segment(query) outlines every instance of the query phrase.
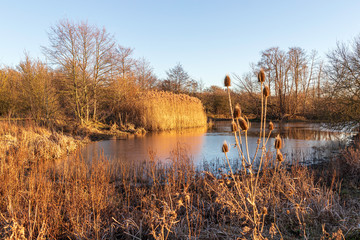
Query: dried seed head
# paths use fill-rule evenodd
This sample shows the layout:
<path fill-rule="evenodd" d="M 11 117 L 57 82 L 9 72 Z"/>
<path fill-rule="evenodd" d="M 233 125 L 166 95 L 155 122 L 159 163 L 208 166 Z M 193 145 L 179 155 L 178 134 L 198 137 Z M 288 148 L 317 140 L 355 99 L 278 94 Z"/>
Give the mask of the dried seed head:
<path fill-rule="evenodd" d="M 238 129 L 237 124 L 233 121 L 232 120 L 231 129 L 232 132 L 236 132 Z"/>
<path fill-rule="evenodd" d="M 237 105 L 235 106 L 233 115 L 235 119 L 237 119 L 241 117 L 241 109 L 239 104 L 235 104 Z"/>
<path fill-rule="evenodd" d="M 249 128 L 247 121 L 242 117 L 240 117 L 239 120 L 239 124 L 241 129 L 245 131 L 247 131 Z"/>
<path fill-rule="evenodd" d="M 268 86 L 265 86 L 263 90 L 263 95 L 264 97 L 268 97 L 270 94 L 270 90 Z"/>
<path fill-rule="evenodd" d="M 264 206 L 262 209 L 262 213 L 263 215 L 267 215 L 268 212 L 266 207 Z"/>
<path fill-rule="evenodd" d="M 258 74 L 258 81 L 261 82 L 265 82 L 265 73 L 263 69 L 262 68 Z"/>
<path fill-rule="evenodd" d="M 275 143 L 274 146 L 275 144 L 275 149 L 281 149 L 282 147 L 282 141 L 279 135 L 280 134 L 278 134 L 275 139 Z"/>
<path fill-rule="evenodd" d="M 276 158 L 277 161 L 282 162 L 283 160 L 283 156 L 281 152 L 280 153 L 280 149 L 277 149 Z"/>
<path fill-rule="evenodd" d="M 230 87 L 231 85 L 231 81 L 229 75 L 226 75 L 225 80 L 224 78 L 224 83 L 225 87 Z"/>
<path fill-rule="evenodd" d="M 185 196 L 185 200 L 188 201 L 190 201 L 190 195 L 187 193 Z"/>
<path fill-rule="evenodd" d="M 269 127 L 269 131 L 275 130 L 274 129 L 274 125 L 270 120 L 269 124 L 268 129 Z"/>
<path fill-rule="evenodd" d="M 229 152 L 229 148 L 227 143 L 225 140 L 222 146 L 222 152 L 226 153 Z"/>
<path fill-rule="evenodd" d="M 178 207 L 184 206 L 182 199 L 179 199 L 176 204 L 177 204 Z"/>

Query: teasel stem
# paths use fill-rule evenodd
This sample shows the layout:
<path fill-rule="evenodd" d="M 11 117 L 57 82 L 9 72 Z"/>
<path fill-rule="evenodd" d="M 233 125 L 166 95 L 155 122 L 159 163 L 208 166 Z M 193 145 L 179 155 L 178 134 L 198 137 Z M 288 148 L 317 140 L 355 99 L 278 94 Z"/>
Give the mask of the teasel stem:
<path fill-rule="evenodd" d="M 264 103 L 264 99 L 263 99 L 264 97 L 262 93 L 261 94 L 261 124 L 259 137 L 259 141 L 262 141 L 261 140 L 262 133 L 263 121 L 263 117 L 264 105 L 263 107 Z M 263 88 L 263 82 L 261 82 L 261 92 Z M 258 143 L 260 146 L 260 142 Z"/>
<path fill-rule="evenodd" d="M 250 165 L 251 176 L 253 175 L 252 172 L 251 167 L 252 169 L 252 162 L 249 155 L 248 141 L 247 132 L 249 131 L 245 130 L 245 143 L 246 147 L 247 157 L 248 158 L 247 161 Z"/>
<path fill-rule="evenodd" d="M 266 126 L 265 128 L 266 122 L 267 106 L 267 101 L 268 97 L 265 97 L 265 104 L 264 115 L 263 130 L 263 149 L 264 151 L 266 144 L 265 146 L 265 141 L 266 135 L 265 137 L 265 132 Z"/>
<path fill-rule="evenodd" d="M 243 160 L 245 160 L 247 164 L 251 164 L 246 161 L 243 151 L 244 153 L 242 143 L 241 131 L 241 128 L 240 127 L 238 129 L 239 135 L 240 149 L 241 153 L 242 151 Z M 236 119 L 238 126 L 239 126 L 240 126 L 239 121 L 240 120 Z"/>
<path fill-rule="evenodd" d="M 247 209 L 248 209 L 246 204 L 245 197 L 242 193 L 242 192 L 234 175 L 228 158 L 227 153 L 228 152 L 224 151 L 225 157 L 230 170 L 230 173 L 235 185 L 236 189 L 238 192 L 239 196 L 243 196 L 240 198 L 242 199 L 244 204 L 243 205 L 245 206 L 245 210 L 248 211 Z M 254 224 L 255 223 L 251 218 L 247 218 Z M 240 205 L 239 203 L 236 204 Z M 237 202 L 236 199 L 235 201 Z"/>
<path fill-rule="evenodd" d="M 263 95 L 262 91 L 263 87 L 263 82 L 261 82 L 261 121 L 260 130 L 259 137 L 256 150 L 254 156 L 252 165 L 255 160 L 260 146 L 262 133 L 263 121 Z"/>
<path fill-rule="evenodd" d="M 239 142 L 237 137 L 237 133 L 235 131 L 234 134 L 235 138 L 237 149 L 238 147 L 238 153 L 240 158 L 242 162 L 243 167 L 245 171 L 246 174 L 245 164 L 246 162 L 247 164 L 246 159 L 242 150 L 242 145 L 240 148 Z M 239 131 L 240 140 L 241 138 L 240 131 L 241 131 L 239 128 L 238 132 Z"/>
<path fill-rule="evenodd" d="M 234 117 L 232 105 L 231 99 L 230 88 L 229 90 L 230 83 L 230 79 L 227 74 L 225 81 L 225 85 L 227 88 L 228 98 L 229 100 L 230 114 L 232 118 L 232 121 L 234 121 Z M 236 145 L 237 145 L 239 152 L 240 150 L 239 155 L 240 159 L 245 159 L 242 149 L 242 145 L 240 148 L 239 142 L 237 138 L 236 132 L 234 132 L 235 139 L 236 141 Z M 239 126 L 240 126 L 238 120 L 239 119 L 235 119 L 237 120 L 237 125 L 239 129 L 240 145 L 241 143 L 241 136 L 240 132 L 241 130 Z"/>
<path fill-rule="evenodd" d="M 262 152 L 261 154 L 259 166 L 257 172 L 257 176 L 256 176 L 254 188 L 253 195 L 254 199 L 252 200 L 255 201 L 256 194 L 258 183 L 259 176 L 261 169 L 265 153 L 265 151 L 266 147 L 265 147 L 268 140 L 270 136 L 270 134 L 272 130 L 269 131 L 269 133 L 266 143 L 265 140 L 265 134 L 266 126 L 265 128 L 266 122 L 267 106 L 267 102 L 268 96 L 265 96 L 265 100 L 264 115 L 264 119 L 262 127 L 261 125 L 263 132 L 263 137 Z M 262 93 L 262 99 L 264 96 L 263 95 Z M 255 155 L 254 159 L 254 161 L 256 157 Z M 260 146 L 260 143 L 259 144 Z"/>
<path fill-rule="evenodd" d="M 233 113 L 232 105 L 231 101 L 230 90 L 228 86 L 227 85 L 227 90 L 229 102 L 230 110 L 230 114 L 232 118 L 232 120 L 234 120 Z"/>
<path fill-rule="evenodd" d="M 266 146 L 269 140 L 270 136 L 272 132 L 272 130 L 270 130 L 268 134 L 267 141 L 266 139 L 265 146 Z"/>
<path fill-rule="evenodd" d="M 260 159 L 259 168 L 258 166 L 257 174 L 255 182 L 253 195 L 254 197 L 255 198 L 256 194 L 257 186 L 259 177 L 259 173 L 260 173 L 263 161 L 263 160 L 265 153 L 265 147 L 268 140 L 269 140 L 270 134 L 272 130 L 269 131 L 268 137 L 266 143 L 265 140 L 265 132 L 266 126 L 265 128 L 266 120 L 267 102 L 267 97 L 265 97 L 265 103 L 264 118 L 264 122 L 262 127 L 263 129 L 263 142 L 262 151 Z M 255 159 L 256 155 L 254 158 Z M 255 200 L 254 198 L 254 202 Z"/>

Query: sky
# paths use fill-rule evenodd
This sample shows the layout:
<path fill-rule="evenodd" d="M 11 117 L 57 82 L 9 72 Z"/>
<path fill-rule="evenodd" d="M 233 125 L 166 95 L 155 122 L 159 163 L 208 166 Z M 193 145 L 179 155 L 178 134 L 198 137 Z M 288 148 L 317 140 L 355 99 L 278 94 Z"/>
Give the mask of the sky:
<path fill-rule="evenodd" d="M 323 57 L 336 46 L 336 41 L 349 42 L 360 34 L 360 1 L 344 0 L 340 1 L 324 0 L 261 1 L 195 0 L 113 0 L 89 0 L 85 1 L 73 0 L 45 0 L 41 1 L 15 0 L 2 0 L 0 18 L 0 66 L 16 67 L 24 57 L 25 51 L 32 57 L 46 61 L 40 46 L 49 46 L 48 35 L 49 29 L 65 18 L 76 22 L 85 21 L 100 28 L 105 27 L 108 32 L 113 34 L 118 44 L 133 48 L 135 58 L 146 58 L 151 64 L 158 78 L 166 78 L 166 71 L 180 63 L 193 79 L 202 81 L 206 87 L 213 85 L 221 86 L 225 75 L 234 73 L 241 75 L 251 70 L 250 63 L 256 63 L 260 58 L 261 52 L 271 47 L 279 47 L 284 50 L 294 46 L 302 48 L 309 52 L 314 49 Z"/>

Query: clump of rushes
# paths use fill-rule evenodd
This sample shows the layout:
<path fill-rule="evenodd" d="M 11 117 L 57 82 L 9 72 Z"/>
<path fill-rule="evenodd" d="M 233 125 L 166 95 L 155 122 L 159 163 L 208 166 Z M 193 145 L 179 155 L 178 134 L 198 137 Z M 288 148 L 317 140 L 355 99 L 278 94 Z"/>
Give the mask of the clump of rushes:
<path fill-rule="evenodd" d="M 232 120 L 231 129 L 232 132 L 236 132 L 238 129 L 237 124 L 233 121 Z"/>
<path fill-rule="evenodd" d="M 275 139 L 275 143 L 274 146 L 275 144 L 275 149 L 281 149 L 282 147 L 282 141 L 279 134 L 278 134 Z"/>
<path fill-rule="evenodd" d="M 229 148 L 228 145 L 226 141 L 224 141 L 222 147 L 222 152 L 226 153 L 229 152 Z"/>
<path fill-rule="evenodd" d="M 247 131 L 249 128 L 247 121 L 242 117 L 241 117 L 238 119 L 239 121 L 240 128 L 244 131 Z"/>
<path fill-rule="evenodd" d="M 268 86 L 265 86 L 263 90 L 263 95 L 264 97 L 268 97 L 270 94 L 270 90 Z"/>
<path fill-rule="evenodd" d="M 265 82 L 265 73 L 263 69 L 262 68 L 258 74 L 258 81 L 262 83 Z"/>
<path fill-rule="evenodd" d="M 226 75 L 225 80 L 224 78 L 224 83 L 225 87 L 230 87 L 231 85 L 231 81 L 229 75 Z"/>
<path fill-rule="evenodd" d="M 237 119 L 241 117 L 241 109 L 239 104 L 236 104 L 235 108 L 234 109 L 234 115 L 233 113 L 234 119 Z"/>
<path fill-rule="evenodd" d="M 271 131 L 274 130 L 274 125 L 270 120 L 268 128 L 270 132 Z"/>

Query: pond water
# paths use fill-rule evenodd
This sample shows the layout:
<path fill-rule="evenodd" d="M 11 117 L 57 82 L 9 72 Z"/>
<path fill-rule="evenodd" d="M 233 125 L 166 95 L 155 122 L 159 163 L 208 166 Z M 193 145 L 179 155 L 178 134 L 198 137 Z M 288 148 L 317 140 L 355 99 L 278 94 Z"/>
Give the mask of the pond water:
<path fill-rule="evenodd" d="M 111 160 L 121 161 L 142 162 L 149 159 L 149 151 L 156 152 L 156 158 L 163 161 L 170 159 L 171 152 L 179 146 L 186 149 L 186 153 L 190 156 L 196 165 L 213 164 L 224 160 L 224 155 L 221 150 L 224 139 L 229 144 L 235 144 L 234 136 L 230 129 L 230 121 L 216 121 L 213 130 L 199 129 L 189 129 L 181 131 L 177 131 L 154 133 L 149 133 L 141 137 L 136 137 L 120 140 L 115 139 L 96 142 L 89 144 L 82 149 L 82 154 L 86 160 L 102 154 Z M 322 160 L 331 158 L 348 140 L 353 133 L 332 130 L 319 123 L 296 122 L 292 123 L 274 124 L 275 128 L 271 135 L 266 149 L 275 155 L 274 142 L 275 135 L 279 134 L 283 140 L 284 144 L 282 151 L 287 160 L 309 163 L 313 163 L 320 159 Z M 250 156 L 253 156 L 256 150 L 260 123 L 251 123 L 251 127 L 248 133 L 249 150 Z M 231 147 L 228 156 L 231 161 L 239 161 L 238 153 L 236 147 Z M 242 135 L 242 141 L 244 142 L 244 135 Z"/>

